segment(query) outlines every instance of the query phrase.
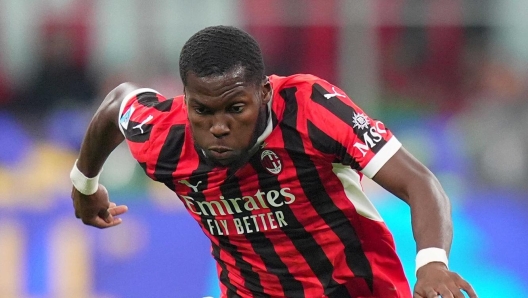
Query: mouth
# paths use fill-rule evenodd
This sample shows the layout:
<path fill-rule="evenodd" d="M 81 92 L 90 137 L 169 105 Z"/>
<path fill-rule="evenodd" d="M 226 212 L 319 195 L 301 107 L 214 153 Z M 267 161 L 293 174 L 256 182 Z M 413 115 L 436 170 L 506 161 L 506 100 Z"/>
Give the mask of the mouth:
<path fill-rule="evenodd" d="M 212 157 L 218 160 L 222 160 L 230 158 L 233 150 L 230 148 L 222 146 L 212 146 L 208 148 L 208 150 L 211 156 Z"/>

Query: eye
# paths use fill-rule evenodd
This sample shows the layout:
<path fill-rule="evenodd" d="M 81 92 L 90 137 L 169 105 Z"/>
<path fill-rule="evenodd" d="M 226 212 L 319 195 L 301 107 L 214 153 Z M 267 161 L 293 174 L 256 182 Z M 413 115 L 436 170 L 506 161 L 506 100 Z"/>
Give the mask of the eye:
<path fill-rule="evenodd" d="M 244 105 L 242 104 L 236 104 L 229 107 L 228 111 L 232 113 L 241 113 L 243 111 L 244 107 Z"/>
<path fill-rule="evenodd" d="M 194 107 L 194 111 L 198 114 L 203 115 L 208 113 L 209 111 L 208 109 L 202 106 L 197 106 L 199 107 Z"/>

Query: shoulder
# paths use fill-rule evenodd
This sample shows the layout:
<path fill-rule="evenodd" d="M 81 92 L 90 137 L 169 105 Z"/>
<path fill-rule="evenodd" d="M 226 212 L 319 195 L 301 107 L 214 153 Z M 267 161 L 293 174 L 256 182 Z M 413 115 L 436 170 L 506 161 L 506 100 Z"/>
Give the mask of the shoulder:
<path fill-rule="evenodd" d="M 330 106 L 343 103 L 347 105 L 351 105 L 352 101 L 343 90 L 326 80 L 311 74 L 296 74 L 294 75 L 285 77 L 275 76 L 270 76 L 270 81 L 273 87 L 274 97 L 279 97 L 279 101 L 283 100 L 287 103 L 291 103 L 295 102 L 298 106 L 307 105 L 311 106 L 315 104 L 318 106 Z"/>
<path fill-rule="evenodd" d="M 288 76 L 281 76 L 273 75 L 269 76 L 271 83 L 275 90 L 280 90 L 288 88 L 309 88 L 315 84 L 329 84 L 327 81 L 321 78 L 314 75 L 308 74 L 295 74 Z"/>
<path fill-rule="evenodd" d="M 148 122 L 152 124 L 159 124 L 170 120 L 176 123 L 179 121 L 183 121 L 187 118 L 184 115 L 186 110 L 184 106 L 183 96 L 182 95 L 172 98 L 167 98 L 156 90 L 148 88 L 131 88 L 133 89 L 128 89 L 126 93 L 122 93 L 122 100 L 120 106 L 118 119 L 120 128 L 123 132 L 129 129 L 129 123 L 143 123 L 149 119 Z"/>
<path fill-rule="evenodd" d="M 289 93 L 291 94 L 293 90 L 298 100 L 313 98 L 315 97 L 328 98 L 345 96 L 345 93 L 339 88 L 326 80 L 311 74 L 297 74 L 285 77 L 273 75 L 269 77 L 273 88 L 274 93 L 280 94 L 282 92 Z M 283 91 L 288 90 L 290 91 Z"/>

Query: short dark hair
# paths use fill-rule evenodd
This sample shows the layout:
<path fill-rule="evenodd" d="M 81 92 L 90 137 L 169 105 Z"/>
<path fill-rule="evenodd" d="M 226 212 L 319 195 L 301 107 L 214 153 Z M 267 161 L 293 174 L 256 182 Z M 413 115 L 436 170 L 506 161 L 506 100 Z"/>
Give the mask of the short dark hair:
<path fill-rule="evenodd" d="M 259 84 L 264 78 L 264 64 L 262 54 L 259 45 L 253 37 L 241 29 L 230 26 L 212 26 L 203 29 L 194 34 L 185 44 L 182 49 L 179 62 L 180 74 L 183 84 L 186 85 L 188 72 L 193 72 L 199 77 L 204 77 L 214 75 L 221 75 L 235 68 L 240 66 L 244 68 L 244 74 L 246 82 Z"/>

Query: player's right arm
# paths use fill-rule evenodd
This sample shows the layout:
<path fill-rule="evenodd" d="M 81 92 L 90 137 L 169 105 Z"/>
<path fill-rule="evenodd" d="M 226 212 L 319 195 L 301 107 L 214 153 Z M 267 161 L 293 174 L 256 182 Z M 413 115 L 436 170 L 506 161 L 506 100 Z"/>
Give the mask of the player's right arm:
<path fill-rule="evenodd" d="M 108 193 L 103 185 L 97 184 L 98 176 L 102 169 L 104 163 L 110 154 L 124 139 L 124 137 L 119 128 L 118 117 L 122 101 L 126 95 L 137 89 L 137 86 L 130 83 L 123 83 L 111 91 L 105 98 L 95 113 L 88 127 L 83 140 L 76 164 L 72 172 L 72 180 L 74 184 L 71 195 L 73 202 L 76 217 L 81 219 L 85 224 L 94 226 L 100 228 L 112 227 L 121 223 L 121 219 L 113 216 L 117 216 L 126 212 L 128 208 L 123 205 L 117 206 L 109 201 Z"/>

